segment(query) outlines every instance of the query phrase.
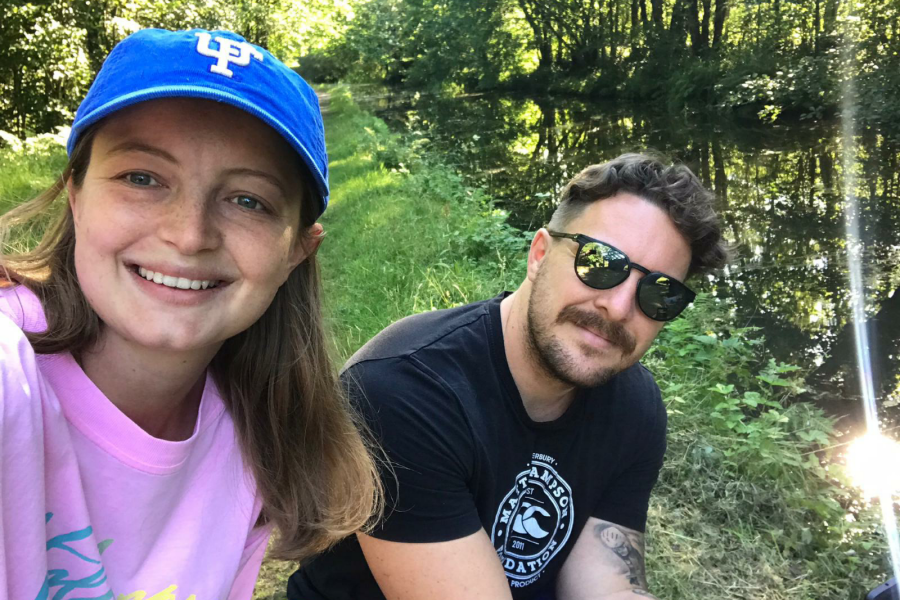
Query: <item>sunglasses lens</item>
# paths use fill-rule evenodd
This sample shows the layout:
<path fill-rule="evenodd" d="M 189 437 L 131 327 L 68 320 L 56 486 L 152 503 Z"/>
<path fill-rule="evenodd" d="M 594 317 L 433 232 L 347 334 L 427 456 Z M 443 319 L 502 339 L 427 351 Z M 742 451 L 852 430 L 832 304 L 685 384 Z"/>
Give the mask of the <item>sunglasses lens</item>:
<path fill-rule="evenodd" d="M 587 285 L 596 289 L 609 289 L 619 284 L 627 278 L 629 273 L 629 263 L 626 255 L 610 246 L 597 242 L 588 242 L 583 245 L 577 257 L 575 266 L 578 277 Z"/>
<path fill-rule="evenodd" d="M 638 304 L 641 309 L 649 318 L 659 321 L 668 321 L 677 317 L 694 298 L 694 293 L 680 282 L 660 273 L 653 273 L 642 279 L 638 291 Z"/>

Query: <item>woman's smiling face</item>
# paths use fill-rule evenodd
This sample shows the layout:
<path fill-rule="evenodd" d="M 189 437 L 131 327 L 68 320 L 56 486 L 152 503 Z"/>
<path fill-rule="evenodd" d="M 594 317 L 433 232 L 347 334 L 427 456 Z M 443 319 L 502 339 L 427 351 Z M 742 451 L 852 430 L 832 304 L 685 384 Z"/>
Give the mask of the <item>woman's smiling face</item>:
<path fill-rule="evenodd" d="M 297 156 L 284 139 L 261 121 L 238 109 L 208 100 L 164 99 L 142 103 L 111 116 L 101 125 L 93 141 L 89 166 L 80 186 L 69 180 L 69 196 L 76 232 L 75 266 L 82 291 L 105 325 L 103 335 L 117 335 L 140 346 L 176 351 L 210 349 L 249 327 L 262 315 L 290 273 L 315 248 L 316 240 L 300 232 L 302 184 Z"/>

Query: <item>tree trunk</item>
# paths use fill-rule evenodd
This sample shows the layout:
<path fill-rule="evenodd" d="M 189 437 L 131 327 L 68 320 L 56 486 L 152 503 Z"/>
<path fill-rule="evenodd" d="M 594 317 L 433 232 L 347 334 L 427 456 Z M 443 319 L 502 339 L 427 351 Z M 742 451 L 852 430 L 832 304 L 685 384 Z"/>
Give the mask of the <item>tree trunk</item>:
<path fill-rule="evenodd" d="M 618 40 L 618 8 L 619 0 L 610 0 L 609 4 L 610 22 L 610 32 L 609 36 L 610 58 L 614 64 L 617 60 Z"/>
<path fill-rule="evenodd" d="M 638 0 L 631 0 L 630 5 L 630 18 L 629 41 L 632 55 L 637 51 L 637 44 L 639 28 L 638 3 Z"/>
<path fill-rule="evenodd" d="M 710 28 L 711 6 L 711 0 L 702 0 L 703 11 L 703 15 L 701 24 L 700 35 L 701 48 L 704 54 L 709 48 L 709 42 L 710 38 L 709 33 Z"/>
<path fill-rule="evenodd" d="M 818 55 L 820 50 L 820 41 L 819 41 L 821 21 L 821 0 L 815 0 L 815 5 L 813 27 L 813 51 L 814 55 Z"/>
<path fill-rule="evenodd" d="M 714 21 L 713 28 L 713 35 L 712 48 L 717 51 L 723 41 L 724 27 L 725 22 L 729 13 L 730 8 L 728 4 L 728 0 L 716 0 Z"/>
<path fill-rule="evenodd" d="M 90 3 L 88 0 L 81 0 L 73 5 L 75 24 L 85 32 L 85 48 L 92 71 L 94 75 L 98 73 L 106 57 L 112 49 L 113 41 L 106 30 L 107 20 L 116 16 L 116 6 L 110 12 L 108 1 Z"/>
<path fill-rule="evenodd" d="M 833 34 L 837 18 L 838 11 L 840 3 L 840 0 L 827 0 L 824 13 L 823 34 L 828 35 Z"/>
<path fill-rule="evenodd" d="M 534 36 L 535 43 L 539 52 L 539 69 L 548 69 L 552 67 L 553 61 L 553 54 L 552 41 L 550 33 L 551 29 L 545 18 L 535 14 L 531 9 L 527 2 L 523 0 L 519 0 L 518 4 L 523 13 L 527 22 L 531 28 Z"/>
<path fill-rule="evenodd" d="M 688 33 L 690 37 L 690 41 L 692 53 L 696 56 L 700 55 L 702 51 L 701 44 L 701 36 L 698 9 L 698 0 L 687 0 L 687 25 Z M 678 4 L 673 10 L 673 29 L 675 24 L 675 11 L 678 7 Z"/>
<path fill-rule="evenodd" d="M 664 30 L 663 15 L 663 0 L 651 0 L 651 14 L 654 30 L 657 36 L 660 36 Z"/>

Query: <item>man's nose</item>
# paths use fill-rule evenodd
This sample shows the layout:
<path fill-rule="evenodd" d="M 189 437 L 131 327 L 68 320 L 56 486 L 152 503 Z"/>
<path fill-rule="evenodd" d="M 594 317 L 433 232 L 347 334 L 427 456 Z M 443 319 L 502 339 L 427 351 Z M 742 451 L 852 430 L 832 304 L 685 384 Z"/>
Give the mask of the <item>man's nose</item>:
<path fill-rule="evenodd" d="M 594 300 L 594 304 L 598 311 L 607 319 L 611 321 L 625 321 L 631 317 L 636 309 L 636 299 L 637 287 L 642 273 L 635 271 L 630 273 L 628 278 L 617 286 L 604 290 L 597 290 Z"/>
<path fill-rule="evenodd" d="M 183 255 L 191 255 L 214 248 L 220 241 L 220 234 L 215 224 L 215 212 L 211 201 L 200 192 L 191 192 L 185 191 L 180 193 L 164 209 L 167 213 L 162 215 L 159 235 L 164 241 L 173 246 Z"/>

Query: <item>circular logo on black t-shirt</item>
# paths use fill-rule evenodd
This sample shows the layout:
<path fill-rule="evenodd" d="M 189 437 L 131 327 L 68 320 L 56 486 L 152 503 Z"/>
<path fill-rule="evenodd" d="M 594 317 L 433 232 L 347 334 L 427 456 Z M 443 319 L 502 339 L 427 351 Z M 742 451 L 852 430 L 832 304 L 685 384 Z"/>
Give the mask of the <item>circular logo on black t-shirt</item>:
<path fill-rule="evenodd" d="M 545 567 L 568 541 L 573 525 L 572 491 L 570 487 L 549 463 L 554 459 L 541 455 L 541 460 L 535 455 L 529 468 L 517 475 L 515 485 L 500 504 L 491 532 L 491 538 L 512 587 L 524 587 L 536 581 Z"/>

